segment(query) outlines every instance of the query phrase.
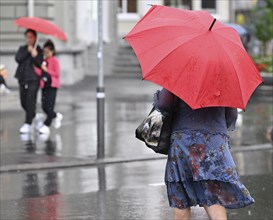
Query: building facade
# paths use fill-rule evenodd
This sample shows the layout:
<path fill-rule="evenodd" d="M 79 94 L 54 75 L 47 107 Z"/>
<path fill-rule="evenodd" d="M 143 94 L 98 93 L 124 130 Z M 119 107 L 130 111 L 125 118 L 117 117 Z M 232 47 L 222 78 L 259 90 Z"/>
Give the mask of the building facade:
<path fill-rule="evenodd" d="M 235 21 L 235 9 L 238 3 L 241 7 L 245 7 L 246 5 L 244 0 L 143 0 L 139 1 L 133 0 L 119 0 L 118 5 L 118 13 L 117 17 L 118 21 L 118 34 L 122 36 L 130 30 L 136 23 L 149 9 L 153 4 L 170 6 L 184 9 L 193 10 L 208 10 L 211 14 L 222 22 L 226 23 Z M 247 3 L 248 7 L 251 4 Z"/>
<path fill-rule="evenodd" d="M 24 28 L 17 28 L 14 23 L 15 19 L 26 16 L 35 16 L 50 20 L 64 30 L 68 38 L 68 42 L 63 42 L 48 36 L 39 34 L 39 42 L 41 46 L 47 38 L 51 38 L 56 45 L 57 51 L 57 56 L 61 64 L 61 81 L 63 85 L 70 85 L 84 78 L 85 75 L 96 74 L 96 72 L 92 72 L 92 63 L 96 62 L 96 58 L 92 57 L 91 65 L 89 59 L 90 50 L 96 51 L 97 33 L 97 1 L 74 0 L 1 0 L 0 29 L 0 63 L 5 65 L 10 73 L 8 80 L 9 85 L 16 87 L 17 83 L 13 76 L 15 72 L 17 65 L 14 59 L 15 54 L 19 46 L 24 44 Z M 109 43 L 116 40 L 116 10 L 117 6 L 116 1 L 103 1 L 104 19 L 104 33 L 103 37 L 105 42 Z"/>
<path fill-rule="evenodd" d="M 63 85 L 70 85 L 84 78 L 85 75 L 93 75 L 97 74 L 95 66 L 96 64 L 97 21 L 97 0 L 1 0 L 0 29 L 0 62 L 6 65 L 10 73 L 8 81 L 11 86 L 16 85 L 16 81 L 13 76 L 17 65 L 14 60 L 14 56 L 19 46 L 24 43 L 23 28 L 17 28 L 14 24 L 14 20 L 23 16 L 38 16 L 50 20 L 64 30 L 68 37 L 68 42 L 62 42 L 56 39 L 52 38 L 56 45 L 58 53 L 58 57 L 61 63 L 61 80 Z M 236 18 L 235 12 L 235 8 L 251 8 L 256 1 L 254 0 L 249 1 L 241 0 L 103 0 L 103 33 L 103 39 L 106 44 L 117 44 L 122 42 L 121 37 L 128 33 L 137 22 L 149 9 L 153 4 L 164 5 L 193 10 L 207 10 L 218 19 L 223 22 L 235 22 Z M 41 45 L 48 36 L 40 35 L 39 40 Z"/>

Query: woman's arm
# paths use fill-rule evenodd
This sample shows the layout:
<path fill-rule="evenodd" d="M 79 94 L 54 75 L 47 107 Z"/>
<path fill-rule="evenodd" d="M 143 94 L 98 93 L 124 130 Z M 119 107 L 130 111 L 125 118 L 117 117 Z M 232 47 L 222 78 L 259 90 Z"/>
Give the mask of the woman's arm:
<path fill-rule="evenodd" d="M 176 96 L 174 94 L 163 88 L 160 92 L 159 89 L 154 95 L 154 101 L 153 103 L 155 108 L 159 110 L 160 111 L 172 111 L 176 100 Z"/>
<path fill-rule="evenodd" d="M 21 63 L 25 61 L 30 55 L 30 54 L 27 49 L 27 47 L 23 46 L 19 47 L 19 48 L 15 56 L 15 58 L 16 62 L 20 64 Z"/>
<path fill-rule="evenodd" d="M 51 60 L 52 64 L 50 65 L 49 63 L 47 70 L 47 71 L 51 76 L 58 77 L 60 74 L 60 67 L 59 63 L 57 59 Z"/>
<path fill-rule="evenodd" d="M 231 131 L 234 130 L 235 130 L 236 121 L 238 116 L 238 113 L 237 108 L 233 108 L 227 107 L 225 109 L 225 114 L 227 129 Z"/>

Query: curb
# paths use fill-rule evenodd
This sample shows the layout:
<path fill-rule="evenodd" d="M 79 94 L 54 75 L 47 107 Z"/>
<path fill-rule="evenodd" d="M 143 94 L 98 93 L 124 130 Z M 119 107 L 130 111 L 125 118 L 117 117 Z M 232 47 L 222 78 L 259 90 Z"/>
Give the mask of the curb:
<path fill-rule="evenodd" d="M 67 168 L 76 167 L 80 167 L 95 166 L 111 164 L 135 162 L 146 161 L 160 160 L 167 159 L 167 155 L 160 155 L 158 156 L 139 157 L 123 158 L 114 158 L 94 159 L 90 160 L 74 161 L 61 162 L 51 163 L 27 164 L 9 165 L 0 167 L 0 173 L 11 172 L 20 172 L 33 170 L 54 169 Z M 249 146 L 239 147 L 231 147 L 231 152 L 235 153 L 238 152 L 256 151 L 265 150 L 273 150 L 272 145 L 268 143 L 268 144 L 253 145 Z"/>
<path fill-rule="evenodd" d="M 112 158 L 96 159 L 88 160 L 76 161 L 58 162 L 54 163 L 24 164 L 13 165 L 1 166 L 0 171 L 0 173 L 11 172 L 17 172 L 35 170 L 52 169 L 69 168 L 74 167 L 95 166 L 120 163 L 136 162 L 143 161 L 160 160 L 165 159 L 168 157 L 163 155 L 161 156 L 157 156 L 143 157 L 123 158 Z"/>
<path fill-rule="evenodd" d="M 236 146 L 238 147 L 231 147 L 231 152 L 235 152 L 233 153 L 240 152 L 254 151 L 267 150 L 273 150 L 273 145 L 269 143 L 265 143 L 267 144 L 262 144 L 252 145 L 240 147 Z"/>

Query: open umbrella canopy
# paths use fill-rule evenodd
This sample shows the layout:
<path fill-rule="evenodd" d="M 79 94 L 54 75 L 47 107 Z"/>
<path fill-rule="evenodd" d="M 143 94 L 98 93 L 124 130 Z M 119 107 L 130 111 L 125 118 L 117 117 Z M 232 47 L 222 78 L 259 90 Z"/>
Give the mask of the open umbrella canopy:
<path fill-rule="evenodd" d="M 170 91 L 182 99 L 193 109 L 216 106 L 234 107 L 244 109 L 251 95 L 256 88 L 262 81 L 260 74 L 257 69 L 252 60 L 246 52 L 241 42 L 239 35 L 234 29 L 223 24 L 216 20 L 206 11 L 192 11 L 154 5 L 150 9 L 146 14 L 125 37 L 134 50 L 137 56 L 141 66 L 143 78 L 158 84 Z"/>
<path fill-rule="evenodd" d="M 15 19 L 15 24 L 22 27 L 29 29 L 32 29 L 36 31 L 44 34 L 53 36 L 60 40 L 67 41 L 67 38 L 64 32 L 57 26 L 51 22 L 47 20 L 37 17 L 22 17 L 16 20 Z"/>

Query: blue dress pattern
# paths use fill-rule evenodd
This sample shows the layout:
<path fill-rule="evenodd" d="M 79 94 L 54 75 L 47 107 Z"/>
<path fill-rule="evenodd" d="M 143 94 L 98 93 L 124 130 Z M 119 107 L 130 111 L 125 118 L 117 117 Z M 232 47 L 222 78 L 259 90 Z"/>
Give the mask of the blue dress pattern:
<path fill-rule="evenodd" d="M 173 132 L 171 136 L 171 145 L 169 149 L 165 172 L 165 182 L 167 189 L 167 194 L 170 207 L 174 207 L 182 209 L 192 206 L 198 205 L 200 206 L 218 204 L 230 209 L 241 208 L 254 203 L 254 200 L 245 186 L 240 181 L 238 173 L 230 151 L 229 140 L 227 133 L 227 129 L 234 129 L 237 116 L 232 118 L 231 115 L 236 110 L 221 108 L 208 108 L 200 110 L 191 110 L 182 100 L 178 100 L 178 110 L 174 118 Z M 173 104 L 174 100 L 174 95 L 164 89 L 155 95 L 154 106 L 160 110 L 168 110 Z"/>

